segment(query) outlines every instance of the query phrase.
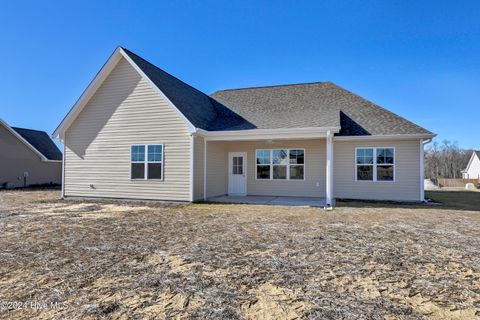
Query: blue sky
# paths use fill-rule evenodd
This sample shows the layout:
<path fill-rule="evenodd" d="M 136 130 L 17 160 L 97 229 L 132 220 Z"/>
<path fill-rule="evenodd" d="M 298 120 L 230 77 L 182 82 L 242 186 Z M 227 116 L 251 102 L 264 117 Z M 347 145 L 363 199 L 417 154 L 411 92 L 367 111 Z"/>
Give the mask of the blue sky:
<path fill-rule="evenodd" d="M 206 93 L 227 88 L 319 81 L 332 81 L 439 134 L 438 140 L 458 141 L 461 147 L 480 149 L 478 129 L 480 117 L 480 1 L 382 1 L 82 1 L 0 1 L 0 117 L 15 126 L 39 129 L 52 132 L 118 44 L 124 46 Z"/>

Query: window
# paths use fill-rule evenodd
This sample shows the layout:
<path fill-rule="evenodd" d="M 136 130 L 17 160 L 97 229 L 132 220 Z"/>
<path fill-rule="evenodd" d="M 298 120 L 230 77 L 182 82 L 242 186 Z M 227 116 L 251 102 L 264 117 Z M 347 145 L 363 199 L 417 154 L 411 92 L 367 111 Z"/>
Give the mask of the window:
<path fill-rule="evenodd" d="M 242 175 L 243 173 L 243 156 L 238 157 L 234 156 L 232 159 L 232 174 L 237 175 Z"/>
<path fill-rule="evenodd" d="M 265 149 L 256 151 L 256 177 L 260 180 L 304 180 L 305 152 L 303 149 Z"/>
<path fill-rule="evenodd" d="M 390 148 L 376 148 L 377 176 L 377 181 L 394 181 L 394 149 Z"/>
<path fill-rule="evenodd" d="M 163 145 L 148 145 L 148 158 L 147 162 L 148 166 L 147 175 L 148 179 L 162 179 L 162 171 L 163 149 Z"/>
<path fill-rule="evenodd" d="M 273 179 L 287 179 L 287 173 L 288 155 L 288 151 L 286 150 L 272 150 L 273 156 L 272 155 L 273 171 Z"/>
<path fill-rule="evenodd" d="M 159 144 L 160 145 L 133 145 L 131 148 L 131 179 L 138 180 L 151 180 L 156 179 L 158 180 L 163 179 L 163 145 Z"/>
<path fill-rule="evenodd" d="M 356 148 L 356 181 L 394 181 L 395 163 L 395 152 L 394 148 Z"/>
<path fill-rule="evenodd" d="M 256 165 L 257 179 L 270 179 L 270 171 L 271 166 L 270 155 L 270 150 L 257 150 L 256 159 Z"/>
<path fill-rule="evenodd" d="M 304 154 L 305 154 L 304 150 L 290 150 L 289 154 L 290 174 L 290 179 L 299 180 L 303 180 L 304 178 L 304 158 L 305 158 Z"/>
<path fill-rule="evenodd" d="M 357 167 L 357 180 L 366 181 L 373 181 L 374 164 L 373 159 L 373 155 L 374 149 L 357 149 L 357 156 L 356 154 L 357 160 L 356 159 Z"/>
<path fill-rule="evenodd" d="M 131 149 L 131 178 L 134 179 L 145 179 L 145 147 L 144 145 L 141 145 L 137 146 L 132 146 Z"/>

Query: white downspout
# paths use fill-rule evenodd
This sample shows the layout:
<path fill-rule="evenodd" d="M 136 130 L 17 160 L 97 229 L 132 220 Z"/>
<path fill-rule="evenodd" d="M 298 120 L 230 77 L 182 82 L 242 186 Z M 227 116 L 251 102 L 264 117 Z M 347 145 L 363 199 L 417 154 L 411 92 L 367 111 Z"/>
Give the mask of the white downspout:
<path fill-rule="evenodd" d="M 333 205 L 333 133 L 329 130 L 326 137 L 326 209 L 331 209 Z"/>

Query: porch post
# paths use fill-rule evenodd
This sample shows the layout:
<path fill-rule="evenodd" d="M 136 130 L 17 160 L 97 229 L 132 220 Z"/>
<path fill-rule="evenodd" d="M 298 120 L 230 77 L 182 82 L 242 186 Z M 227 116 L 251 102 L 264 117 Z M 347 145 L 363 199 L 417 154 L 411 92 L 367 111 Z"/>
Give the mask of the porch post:
<path fill-rule="evenodd" d="M 203 188 L 203 194 L 205 202 L 207 199 L 207 139 L 208 138 L 204 137 L 204 168 L 203 177 L 204 175 L 203 183 L 204 181 Z"/>
<path fill-rule="evenodd" d="M 332 207 L 333 203 L 333 133 L 329 130 L 326 137 L 326 207 Z"/>

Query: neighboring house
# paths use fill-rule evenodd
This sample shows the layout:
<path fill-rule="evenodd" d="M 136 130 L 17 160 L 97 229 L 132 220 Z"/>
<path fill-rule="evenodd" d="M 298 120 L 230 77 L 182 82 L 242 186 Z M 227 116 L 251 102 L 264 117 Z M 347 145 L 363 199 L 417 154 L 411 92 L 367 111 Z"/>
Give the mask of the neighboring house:
<path fill-rule="evenodd" d="M 463 179 L 479 179 L 480 181 L 480 151 L 474 151 L 465 170 L 462 171 Z"/>
<path fill-rule="evenodd" d="M 22 187 L 32 185 L 55 184 L 60 184 L 62 180 L 62 154 L 51 139 L 48 134 L 42 131 L 11 127 L 7 123 L 0 119 L 0 154 L 0 188 L 7 187 Z"/>
<path fill-rule="evenodd" d="M 189 201 L 206 199 L 224 194 L 241 195 L 324 197 L 330 206 L 336 198 L 371 199 L 411 201 L 423 201 L 423 144 L 435 136 L 431 132 L 330 82 L 325 82 L 226 90 L 219 91 L 209 96 L 174 77 L 126 49 L 118 47 L 55 131 L 54 136 L 62 141 L 65 148 L 64 197 L 75 196 Z"/>

